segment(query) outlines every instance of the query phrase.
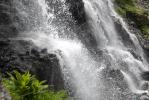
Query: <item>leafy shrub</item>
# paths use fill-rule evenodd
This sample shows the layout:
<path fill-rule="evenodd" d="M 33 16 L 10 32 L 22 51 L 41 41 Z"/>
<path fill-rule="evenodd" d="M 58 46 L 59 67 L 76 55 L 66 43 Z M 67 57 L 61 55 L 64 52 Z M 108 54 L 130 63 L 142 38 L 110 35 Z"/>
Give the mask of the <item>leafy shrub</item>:
<path fill-rule="evenodd" d="M 14 71 L 14 74 L 9 74 L 10 78 L 8 79 L 3 79 L 3 81 L 2 81 L 4 86 L 9 92 L 12 97 L 13 100 L 66 100 L 66 98 L 67 96 L 65 91 L 53 92 L 55 91 L 49 90 L 48 85 L 44 85 L 45 81 L 41 81 L 41 82 L 35 78 L 36 77 L 32 75 L 28 72 L 27 72 L 23 74 L 18 73 L 20 72 Z"/>

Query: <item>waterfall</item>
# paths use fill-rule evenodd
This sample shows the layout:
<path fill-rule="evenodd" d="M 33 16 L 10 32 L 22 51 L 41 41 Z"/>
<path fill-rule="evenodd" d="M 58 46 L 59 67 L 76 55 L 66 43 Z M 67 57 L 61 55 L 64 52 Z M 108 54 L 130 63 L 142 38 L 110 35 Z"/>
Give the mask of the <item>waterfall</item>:
<path fill-rule="evenodd" d="M 93 34 L 99 41 L 98 45 L 99 49 L 103 49 L 107 51 L 107 53 L 111 59 L 111 65 L 107 67 L 109 67 L 115 69 L 121 70 L 121 71 L 123 75 L 126 79 L 130 88 L 131 89 L 133 93 L 135 91 L 140 93 L 141 90 L 137 87 L 139 86 L 137 85 L 141 83 L 140 74 L 143 71 L 148 70 L 148 64 L 144 56 L 143 50 L 142 50 L 136 37 L 134 34 L 130 33 L 127 27 L 122 19 L 118 16 L 114 10 L 111 0 L 94 0 L 92 1 L 88 0 L 84 0 L 86 13 L 87 13 L 88 19 L 90 24 L 93 29 Z M 117 30 L 114 24 L 114 18 L 118 20 L 121 24 L 125 30 L 125 34 L 128 34 L 131 40 L 135 46 L 136 47 L 131 49 L 136 52 L 142 59 L 143 60 L 136 59 L 133 54 L 129 51 L 130 48 L 125 47 L 125 46 L 121 39 Z M 115 98 L 111 100 L 120 100 L 116 98 Z M 113 88 L 110 86 L 108 86 L 108 88 Z M 125 72 L 129 73 L 131 74 L 126 74 Z M 133 81 L 134 79 L 135 81 L 134 83 Z"/>
<path fill-rule="evenodd" d="M 91 35 L 92 34 L 97 43 L 97 46 L 94 54 L 91 53 L 84 43 L 82 43 L 80 38 L 78 38 L 76 33 L 70 30 L 71 27 L 67 25 L 62 26 L 56 23 L 62 20 L 60 17 L 56 17 L 54 13 L 54 9 L 48 5 L 48 2 L 44 0 L 40 0 L 34 1 L 35 0 L 30 0 L 30 5 L 26 6 L 20 2 L 22 1 L 14 0 L 14 4 L 18 5 L 17 8 L 20 16 L 23 20 L 27 18 L 28 23 L 24 22 L 28 26 L 26 30 L 18 35 L 18 39 L 30 40 L 37 46 L 40 48 L 47 48 L 49 53 L 55 53 L 60 60 L 61 68 L 66 87 L 70 93 L 73 98 L 77 100 L 139 100 L 138 95 L 139 94 L 147 92 L 140 89 L 140 85 L 143 81 L 140 77 L 140 73 L 143 71 L 148 71 L 148 64 L 144 53 L 138 41 L 137 37 L 128 30 L 127 26 L 119 15 L 115 11 L 111 0 L 83 0 L 86 14 L 87 18 L 87 22 L 89 26 L 92 31 Z M 115 20 L 119 21 L 120 24 L 125 31 L 125 32 L 130 38 L 128 39 L 132 42 L 129 49 L 125 44 L 123 40 L 122 42 L 122 37 L 115 24 Z M 58 0 L 62 6 L 61 11 L 68 12 L 67 14 L 71 16 L 65 4 L 65 0 Z M 102 54 L 96 53 L 101 50 Z M 69 20 L 74 20 L 70 18 Z M 28 9 L 32 9 L 31 11 Z M 67 31 L 63 30 L 66 29 Z"/>
<path fill-rule="evenodd" d="M 52 38 L 49 36 L 45 35 L 45 33 L 41 33 L 41 31 L 39 34 L 35 33 L 32 34 L 36 34 L 39 35 L 34 39 L 30 37 L 30 41 L 31 40 L 39 47 L 44 48 L 48 48 L 48 52 L 50 53 L 52 52 L 58 54 L 58 58 L 60 59 L 61 63 L 61 68 L 64 75 L 64 79 L 67 84 L 68 87 L 77 99 L 84 100 L 97 100 L 99 99 L 99 95 L 97 94 L 101 91 L 98 91 L 98 86 L 99 80 L 97 79 L 98 73 L 101 69 L 98 64 L 89 53 L 87 49 L 77 40 L 73 40 L 57 38 Z M 34 36 L 36 35 L 32 35 Z"/>
<path fill-rule="evenodd" d="M 133 92 L 137 94 L 145 94 L 146 93 L 147 94 L 148 93 L 147 89 L 146 91 L 137 89 L 133 81 L 129 75 L 130 74 L 124 73 L 126 72 L 121 71 L 125 77 L 129 85 L 129 87 L 131 90 Z"/>

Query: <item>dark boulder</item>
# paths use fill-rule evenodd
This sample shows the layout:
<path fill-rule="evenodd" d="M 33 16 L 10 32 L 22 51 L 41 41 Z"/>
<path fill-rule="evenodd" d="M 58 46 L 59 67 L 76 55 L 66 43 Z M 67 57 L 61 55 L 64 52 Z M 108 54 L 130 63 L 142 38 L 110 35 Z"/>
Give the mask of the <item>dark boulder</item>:
<path fill-rule="evenodd" d="M 59 60 L 55 54 L 47 54 L 39 53 L 39 57 L 38 55 L 37 58 L 35 57 L 32 64 L 31 72 L 36 75 L 38 79 L 42 80 L 46 80 L 49 85 L 52 86 L 54 86 L 52 87 L 56 90 L 60 90 L 64 89 L 64 85 L 63 76 L 61 70 L 61 68 L 59 64 Z"/>

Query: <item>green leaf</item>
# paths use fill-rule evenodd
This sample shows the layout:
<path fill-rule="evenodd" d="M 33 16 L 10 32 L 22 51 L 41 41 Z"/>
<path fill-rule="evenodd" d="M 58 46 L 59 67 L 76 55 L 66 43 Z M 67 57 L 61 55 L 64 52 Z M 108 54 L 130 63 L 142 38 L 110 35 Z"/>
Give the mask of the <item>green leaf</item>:
<path fill-rule="evenodd" d="M 13 99 L 14 100 L 66 100 L 67 96 L 66 92 L 64 91 L 55 92 L 51 90 L 49 90 L 49 86 L 47 85 L 45 85 L 45 81 L 40 81 L 36 79 L 34 75 L 32 75 L 28 72 L 26 72 L 23 74 L 20 73 L 16 71 L 15 70 L 13 75 L 9 73 L 7 74 L 11 77 L 8 79 L 3 79 L 2 82 L 4 86 L 9 92 Z"/>

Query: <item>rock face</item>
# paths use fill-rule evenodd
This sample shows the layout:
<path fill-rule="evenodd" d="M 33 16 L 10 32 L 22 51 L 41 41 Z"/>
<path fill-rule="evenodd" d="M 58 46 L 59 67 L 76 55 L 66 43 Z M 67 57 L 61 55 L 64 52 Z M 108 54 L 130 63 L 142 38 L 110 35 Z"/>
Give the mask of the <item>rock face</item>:
<path fill-rule="evenodd" d="M 130 48 L 130 45 L 132 49 L 134 46 L 133 42 L 132 42 L 130 37 L 129 34 L 126 34 L 127 32 L 123 27 L 119 21 L 120 20 L 115 20 L 114 25 L 115 23 L 115 27 L 118 32 L 120 37 L 121 37 L 121 39 L 126 47 Z"/>
<path fill-rule="evenodd" d="M 41 50 L 40 53 L 34 49 L 32 51 L 31 49 L 31 54 L 33 54 L 36 59 L 33 59 L 33 61 L 31 71 L 33 73 L 37 76 L 38 79 L 42 80 L 46 80 L 48 84 L 54 88 L 54 90 L 60 90 L 64 89 L 64 83 L 63 79 L 62 75 L 63 76 L 60 68 L 59 61 L 56 55 L 54 54 L 47 54 L 46 49 Z M 39 58 L 36 58 L 37 57 Z"/>
<path fill-rule="evenodd" d="M 74 27 L 70 27 L 73 29 L 74 33 L 76 33 L 79 39 L 87 48 L 89 48 L 90 51 L 93 48 L 97 47 L 97 42 L 93 34 L 93 30 L 92 30 L 88 21 L 88 18 L 85 11 L 84 4 L 83 0 L 66 0 L 66 4 L 68 5 L 69 12 L 71 13 L 73 18 L 75 21 L 76 22 Z"/>
<path fill-rule="evenodd" d="M 40 50 L 36 47 L 29 41 L 17 40 L 2 40 L 1 38 L 0 45 L 0 70 L 4 77 L 6 74 L 6 72 L 10 72 L 10 74 L 13 70 L 17 70 L 21 72 L 28 71 L 28 70 L 34 74 L 35 74 L 38 79 L 42 80 L 46 80 L 49 85 L 54 86 L 55 91 L 56 90 L 59 90 L 64 89 L 64 85 L 62 76 L 60 68 L 59 61 L 55 54 L 48 54 L 46 50 L 47 49 Z"/>
<path fill-rule="evenodd" d="M 1 37 L 6 38 L 7 38 L 15 36 L 18 32 L 15 26 L 15 24 L 14 26 L 11 18 L 10 15 L 12 11 L 14 11 L 13 7 L 12 9 L 11 6 L 11 1 L 6 0 L 2 0 L 0 3 L 0 37 L 3 38 Z"/>
<path fill-rule="evenodd" d="M 141 75 L 141 76 L 144 80 L 149 81 L 149 72 L 143 72 Z"/>
<path fill-rule="evenodd" d="M 76 21 L 80 24 L 84 23 L 85 22 L 86 22 L 85 10 L 84 9 L 84 4 L 82 0 L 66 0 L 66 3 L 70 4 L 69 5 L 69 10 L 72 14 L 72 15 Z"/>

